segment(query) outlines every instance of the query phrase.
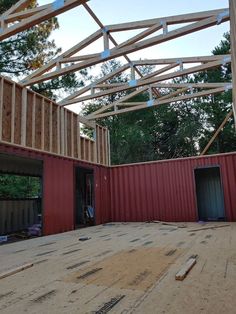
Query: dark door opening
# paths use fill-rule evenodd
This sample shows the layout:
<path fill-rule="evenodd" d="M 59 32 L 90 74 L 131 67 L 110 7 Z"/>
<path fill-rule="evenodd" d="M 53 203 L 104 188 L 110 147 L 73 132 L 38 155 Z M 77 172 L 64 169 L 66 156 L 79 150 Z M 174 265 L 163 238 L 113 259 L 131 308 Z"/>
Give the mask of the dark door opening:
<path fill-rule="evenodd" d="M 195 176 L 196 188 L 197 200 L 198 212 L 199 220 L 206 221 L 211 221 L 225 220 L 224 201 L 223 191 L 221 182 L 220 169 L 219 167 L 212 167 L 206 168 L 195 169 Z"/>
<path fill-rule="evenodd" d="M 79 167 L 76 170 L 76 198 L 75 221 L 75 227 L 77 228 L 94 225 L 95 221 L 95 213 L 94 190 L 94 171 L 91 169 Z"/>

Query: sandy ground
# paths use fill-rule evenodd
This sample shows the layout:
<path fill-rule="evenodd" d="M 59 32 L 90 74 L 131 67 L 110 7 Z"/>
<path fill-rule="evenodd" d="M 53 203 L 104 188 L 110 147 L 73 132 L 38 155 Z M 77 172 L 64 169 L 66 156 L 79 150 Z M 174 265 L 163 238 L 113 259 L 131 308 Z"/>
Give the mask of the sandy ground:
<path fill-rule="evenodd" d="M 33 267 L 16 274 L 0 280 L 0 314 L 27 313 L 99 313 L 187 313 L 219 313 L 236 314 L 236 223 L 230 223 L 229 227 L 199 231 L 190 231 L 203 226 L 198 224 L 188 223 L 186 228 L 179 228 L 151 223 L 138 223 L 120 224 L 116 223 L 87 228 L 52 236 L 38 238 L 0 246 L 0 273 L 30 262 L 34 263 Z M 175 274 L 182 267 L 189 257 L 198 254 L 197 263 L 182 283 L 175 280 Z M 78 241 L 81 236 L 91 237 L 88 241 Z M 206 226 L 217 225 L 217 223 L 211 223 Z"/>

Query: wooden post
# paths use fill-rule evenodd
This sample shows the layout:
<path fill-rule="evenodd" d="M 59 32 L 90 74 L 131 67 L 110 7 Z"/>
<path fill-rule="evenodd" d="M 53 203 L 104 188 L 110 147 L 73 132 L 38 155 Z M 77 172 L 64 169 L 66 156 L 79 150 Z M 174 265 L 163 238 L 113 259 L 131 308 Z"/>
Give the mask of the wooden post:
<path fill-rule="evenodd" d="M 42 116 L 41 123 L 41 149 L 44 150 L 45 146 L 45 101 L 43 97 L 41 100 L 41 107 L 42 113 L 41 118 Z"/>
<path fill-rule="evenodd" d="M 0 86 L 0 142 L 2 139 L 2 121 L 3 123 L 2 119 L 3 105 L 3 99 L 4 83 L 4 79 L 2 76 Z"/>
<path fill-rule="evenodd" d="M 53 104 L 54 103 L 50 102 L 50 106 L 49 111 L 50 109 L 49 116 L 49 151 L 52 152 L 53 150 L 53 125 L 52 127 L 53 121 Z"/>
<path fill-rule="evenodd" d="M 61 142 L 60 138 L 61 140 L 60 128 L 61 122 L 60 124 L 61 119 L 60 114 L 60 109 L 61 109 L 58 105 L 57 110 L 57 153 L 60 154 L 61 152 Z"/>
<path fill-rule="evenodd" d="M 70 112 L 71 116 L 71 156 L 74 157 L 75 157 L 74 154 L 74 113 L 72 112 Z"/>
<path fill-rule="evenodd" d="M 12 99 L 11 116 L 11 143 L 14 143 L 14 139 L 15 127 L 15 104 L 16 96 L 15 98 L 16 94 L 16 87 L 15 83 L 13 83 L 12 88 Z"/>
<path fill-rule="evenodd" d="M 231 49 L 231 58 L 232 78 L 232 82 L 233 86 L 232 90 L 233 96 L 233 109 L 235 125 L 236 127 L 236 4 L 235 0 L 229 0 L 230 23 L 230 29 Z"/>
<path fill-rule="evenodd" d="M 77 146 L 78 154 L 78 158 L 81 159 L 81 144 L 80 129 L 80 120 L 78 115 L 77 118 Z"/>
<path fill-rule="evenodd" d="M 26 128 L 27 110 L 27 89 L 25 88 L 23 88 L 22 93 L 22 102 L 21 119 L 21 144 L 22 146 L 26 146 Z"/>
<path fill-rule="evenodd" d="M 32 146 L 34 149 L 35 145 L 35 124 L 36 118 L 35 114 L 36 110 L 36 95 L 34 92 L 33 96 L 32 111 Z"/>

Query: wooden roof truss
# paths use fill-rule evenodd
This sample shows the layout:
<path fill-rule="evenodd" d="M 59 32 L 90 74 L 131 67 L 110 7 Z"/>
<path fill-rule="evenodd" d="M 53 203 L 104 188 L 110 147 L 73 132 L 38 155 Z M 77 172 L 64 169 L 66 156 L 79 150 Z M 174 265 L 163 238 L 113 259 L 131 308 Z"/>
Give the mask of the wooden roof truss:
<path fill-rule="evenodd" d="M 230 8 L 193 13 L 111 25 L 104 25 L 98 18 L 88 5 L 86 0 L 56 0 L 51 4 L 27 10 L 29 0 L 20 1 L 3 15 L 1 17 L 1 25 L 0 40 L 5 38 L 76 6 L 82 5 L 99 26 L 98 30 L 36 71 L 20 82 L 24 86 L 28 86 L 55 78 L 69 73 L 73 73 L 118 57 L 124 57 L 127 62 L 118 69 L 80 89 L 60 102 L 62 106 L 79 103 L 124 91 L 130 91 L 127 95 L 115 102 L 96 111 L 83 119 L 84 123 L 100 118 L 159 105 L 220 93 L 231 89 L 235 85 L 233 72 L 233 83 L 213 83 L 183 84 L 173 83 L 172 79 L 210 69 L 231 63 L 231 55 L 176 58 L 145 60 L 131 60 L 128 54 L 157 45 L 230 20 L 232 34 L 232 24 L 235 32 L 236 5 L 230 0 Z M 126 70 L 130 70 L 130 80 L 125 83 L 112 83 L 108 81 Z M 91 54 L 83 53 L 85 49 L 98 40 L 103 41 L 103 50 Z M 119 44 L 114 38 L 114 34 L 126 31 L 136 31 L 135 35 L 131 36 Z M 143 93 L 148 93 L 150 99 L 145 102 L 132 102 L 133 97 Z M 142 66 L 152 65 L 156 67 L 154 71 L 146 75 L 142 74 Z M 236 63 L 234 47 L 232 53 L 232 62 Z"/>

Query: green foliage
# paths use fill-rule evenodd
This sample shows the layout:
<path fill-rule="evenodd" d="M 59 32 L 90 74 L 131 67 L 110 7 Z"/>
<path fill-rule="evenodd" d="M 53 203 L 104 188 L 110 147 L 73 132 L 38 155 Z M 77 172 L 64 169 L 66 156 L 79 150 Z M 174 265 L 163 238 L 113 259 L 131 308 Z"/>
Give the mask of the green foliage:
<path fill-rule="evenodd" d="M 202 126 L 202 136 L 199 141 L 200 151 L 202 151 L 209 141 L 224 119 L 227 114 L 232 108 L 232 91 L 230 90 L 223 93 L 217 95 L 205 97 L 199 102 L 198 100 L 198 106 L 201 107 L 204 112 L 204 122 Z M 234 122 L 233 118 L 230 118 L 224 128 L 217 137 L 209 149 L 208 154 L 229 152 L 236 150 L 236 136 Z M 231 65 L 227 65 L 219 68 L 206 71 L 199 74 L 195 76 L 195 82 L 232 82 Z M 230 50 L 230 34 L 226 33 L 220 43 L 212 52 L 213 54 L 217 55 L 228 54 Z"/>
<path fill-rule="evenodd" d="M 40 178 L 36 177 L 21 176 L 15 175 L 2 174 L 1 176 L 0 174 L 0 198 L 5 199 L 26 198 L 31 198 L 40 196 L 41 186 Z"/>

